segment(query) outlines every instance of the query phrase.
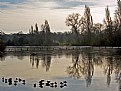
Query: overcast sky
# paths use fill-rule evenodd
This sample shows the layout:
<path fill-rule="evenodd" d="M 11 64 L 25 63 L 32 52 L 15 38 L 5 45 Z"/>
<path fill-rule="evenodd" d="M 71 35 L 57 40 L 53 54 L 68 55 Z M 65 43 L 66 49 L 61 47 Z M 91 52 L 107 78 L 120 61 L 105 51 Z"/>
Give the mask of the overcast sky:
<path fill-rule="evenodd" d="M 50 27 L 52 32 L 55 32 L 62 31 L 60 32 L 69 31 L 69 26 L 68 28 L 65 24 L 65 20 L 68 15 L 74 12 L 81 13 L 79 14 L 83 15 L 84 7 L 84 5 L 86 5 L 90 7 L 92 16 L 95 23 L 100 22 L 100 24 L 103 20 L 105 11 L 105 7 L 108 5 L 111 12 L 111 16 L 113 16 L 114 12 L 114 11 L 116 8 L 116 4 L 117 0 L 0 0 L 0 30 L 1 30 L 6 33 L 15 33 L 21 31 L 25 32 L 23 33 L 28 33 L 29 29 L 31 25 L 35 25 L 35 23 L 38 23 L 39 28 L 45 19 L 49 21 Z"/>

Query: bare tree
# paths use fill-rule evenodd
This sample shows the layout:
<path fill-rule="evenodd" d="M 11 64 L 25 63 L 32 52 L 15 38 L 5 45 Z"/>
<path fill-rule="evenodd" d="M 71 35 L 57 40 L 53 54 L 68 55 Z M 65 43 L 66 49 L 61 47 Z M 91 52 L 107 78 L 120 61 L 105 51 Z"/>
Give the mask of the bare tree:
<path fill-rule="evenodd" d="M 74 14 L 69 14 L 66 19 L 65 24 L 66 22 L 66 25 L 71 27 L 71 30 L 73 34 L 73 39 L 75 40 L 72 40 L 74 45 L 79 45 L 80 43 L 80 37 L 79 37 L 81 26 L 81 15 L 78 13 L 72 13 Z"/>
<path fill-rule="evenodd" d="M 80 21 L 81 23 L 80 18 L 81 20 L 81 15 L 78 13 L 72 13 L 74 14 L 69 14 L 66 19 L 65 24 L 66 22 L 66 25 L 71 27 L 72 33 L 77 34 L 79 33 L 81 24 Z"/>

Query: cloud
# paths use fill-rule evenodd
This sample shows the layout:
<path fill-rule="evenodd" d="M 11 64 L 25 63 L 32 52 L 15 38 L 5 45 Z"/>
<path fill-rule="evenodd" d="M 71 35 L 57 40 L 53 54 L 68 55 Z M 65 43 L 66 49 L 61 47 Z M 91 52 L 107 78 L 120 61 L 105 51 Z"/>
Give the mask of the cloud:
<path fill-rule="evenodd" d="M 114 5 L 114 0 L 105 0 L 107 1 L 103 0 L 0 0 L 0 8 L 9 9 L 23 9 L 21 8 L 25 9 L 38 8 L 56 9 L 69 9 L 77 7 L 81 7 L 85 5 L 90 6 L 104 6 L 108 5 L 108 2 L 110 2 L 110 5 L 108 6 L 114 6 L 115 4 Z"/>
<path fill-rule="evenodd" d="M 67 1 L 63 2 L 57 2 L 58 6 L 59 7 L 54 7 L 54 9 L 68 9 L 77 7 L 86 5 L 91 6 L 95 5 L 95 3 L 94 2 L 80 1 Z"/>
<path fill-rule="evenodd" d="M 92 0 L 92 2 L 89 0 L 90 1 L 86 0 L 3 0 L 5 1 L 1 0 L 0 1 L 0 8 L 9 8 L 7 7 L 12 8 L 28 8 L 26 7 L 30 8 L 28 7 L 37 8 L 46 8 L 50 9 L 48 8 L 53 9 L 65 9 L 63 8 L 67 9 L 75 7 L 82 5 L 88 4 L 87 5 L 91 6 L 95 4 L 96 3 Z"/>
<path fill-rule="evenodd" d="M 38 6 L 42 8 L 46 8 L 55 9 L 68 9 L 76 7 L 87 4 L 87 5 L 91 6 L 96 4 L 95 3 L 93 0 L 92 2 L 89 0 L 90 1 L 86 0 L 30 0 L 32 1 L 28 1 L 28 3 Z"/>
<path fill-rule="evenodd" d="M 8 2 L 12 4 L 17 4 L 25 1 L 27 0 L 0 0 L 0 2 Z"/>
<path fill-rule="evenodd" d="M 23 30 L 23 32 L 27 32 L 31 25 L 33 25 L 37 22 L 40 27 L 41 25 L 44 21 L 46 19 L 49 21 L 52 31 L 66 31 L 70 29 L 65 25 L 65 20 L 68 14 L 70 14 L 74 12 L 77 12 L 83 15 L 84 7 L 85 4 L 89 6 L 90 6 L 92 15 L 94 20 L 94 22 L 102 22 L 102 21 L 104 17 L 105 9 L 106 5 L 109 5 L 109 8 L 111 12 L 112 17 L 115 9 L 116 3 L 116 1 L 114 0 L 0 0 L 0 27 L 7 33 L 16 31 Z"/>

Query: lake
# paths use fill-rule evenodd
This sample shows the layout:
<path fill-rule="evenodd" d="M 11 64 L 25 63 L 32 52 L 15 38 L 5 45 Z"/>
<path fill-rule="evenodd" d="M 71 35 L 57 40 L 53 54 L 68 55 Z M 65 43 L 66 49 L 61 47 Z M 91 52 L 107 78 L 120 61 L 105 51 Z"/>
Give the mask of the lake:
<path fill-rule="evenodd" d="M 29 52 L 27 51 L 11 51 L 0 54 L 0 91 L 121 91 L 121 49 L 115 48 L 111 48 L 85 47 L 80 49 L 70 50 L 45 50 Z"/>

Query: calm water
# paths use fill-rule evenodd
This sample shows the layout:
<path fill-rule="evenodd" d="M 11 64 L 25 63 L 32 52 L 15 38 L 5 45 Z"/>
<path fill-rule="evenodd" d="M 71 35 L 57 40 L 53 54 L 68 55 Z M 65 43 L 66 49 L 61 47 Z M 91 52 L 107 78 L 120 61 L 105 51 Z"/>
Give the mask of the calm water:
<path fill-rule="evenodd" d="M 8 52 L 4 54 L 0 54 L 0 91 L 120 91 L 121 85 L 121 53 L 120 49 L 109 49 L 89 48 L 82 48 L 81 50 L 77 50 L 59 51 L 49 51 L 29 52 Z M 49 79 L 50 83 L 54 83 L 56 82 L 58 84 L 53 84 L 54 86 L 57 85 L 56 89 L 55 87 L 46 86 L 46 84 Z M 44 80 L 44 83 L 43 88 L 39 87 L 39 83 L 38 82 L 42 80 Z M 12 83 L 8 82 L 8 78 L 9 79 L 12 78 Z M 23 79 L 24 81 L 25 79 L 25 85 L 24 83 Z M 66 82 L 68 83 L 64 83 L 64 81 Z M 59 83 L 63 83 L 62 85 Z"/>

